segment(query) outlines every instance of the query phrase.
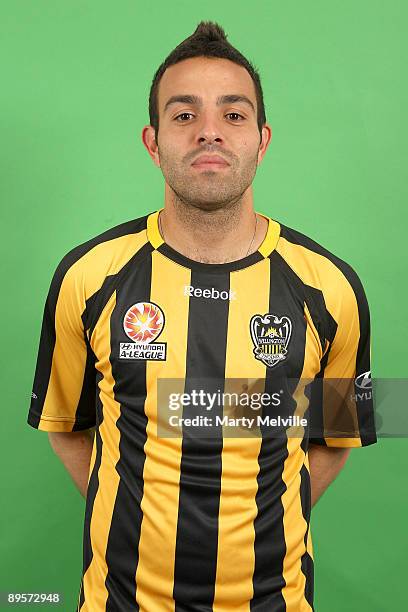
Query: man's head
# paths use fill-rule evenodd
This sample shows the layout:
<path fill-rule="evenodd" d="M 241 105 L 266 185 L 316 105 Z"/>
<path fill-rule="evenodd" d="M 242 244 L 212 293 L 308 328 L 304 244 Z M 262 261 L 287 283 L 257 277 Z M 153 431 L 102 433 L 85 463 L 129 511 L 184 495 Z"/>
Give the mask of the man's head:
<path fill-rule="evenodd" d="M 250 62 L 226 40 L 226 35 L 220 26 L 211 22 L 201 22 L 194 33 L 173 50 L 156 72 L 151 87 L 149 102 L 150 124 L 143 129 L 143 141 L 155 164 L 161 168 L 167 183 L 181 201 L 203 209 L 212 210 L 230 205 L 238 200 L 252 183 L 257 167 L 264 155 L 272 133 L 266 122 L 262 91 L 259 75 Z M 195 163 L 201 155 L 218 155 L 224 160 L 224 164 L 199 165 Z"/>

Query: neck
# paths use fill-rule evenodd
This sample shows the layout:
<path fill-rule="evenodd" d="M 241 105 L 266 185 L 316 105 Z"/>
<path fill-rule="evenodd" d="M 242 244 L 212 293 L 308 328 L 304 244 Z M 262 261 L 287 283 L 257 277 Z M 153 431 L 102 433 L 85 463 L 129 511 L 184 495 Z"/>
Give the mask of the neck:
<path fill-rule="evenodd" d="M 159 216 L 159 227 L 162 237 L 167 244 L 188 258 L 205 263 L 225 263 L 238 260 L 256 251 L 264 239 L 267 229 L 267 220 L 256 214 L 253 207 L 252 188 L 250 187 L 240 200 L 215 210 L 206 210 L 181 201 L 166 184 L 166 194 L 165 205 Z"/>

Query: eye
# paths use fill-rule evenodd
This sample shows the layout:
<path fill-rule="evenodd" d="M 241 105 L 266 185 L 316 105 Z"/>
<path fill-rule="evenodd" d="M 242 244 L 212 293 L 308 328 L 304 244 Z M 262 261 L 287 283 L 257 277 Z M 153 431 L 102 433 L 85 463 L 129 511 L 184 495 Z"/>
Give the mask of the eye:
<path fill-rule="evenodd" d="M 174 118 L 175 120 L 179 120 L 180 118 L 184 116 L 184 117 L 190 115 L 192 116 L 192 113 L 187 112 L 183 112 L 185 113 L 182 113 Z M 183 120 L 179 121 L 182 122 L 186 122 Z"/>
<path fill-rule="evenodd" d="M 238 113 L 234 112 L 230 112 L 232 113 L 229 113 L 225 116 L 231 116 L 229 117 L 233 116 L 241 118 L 243 121 L 245 118 L 243 116 Z M 232 120 L 235 121 L 235 119 Z"/>

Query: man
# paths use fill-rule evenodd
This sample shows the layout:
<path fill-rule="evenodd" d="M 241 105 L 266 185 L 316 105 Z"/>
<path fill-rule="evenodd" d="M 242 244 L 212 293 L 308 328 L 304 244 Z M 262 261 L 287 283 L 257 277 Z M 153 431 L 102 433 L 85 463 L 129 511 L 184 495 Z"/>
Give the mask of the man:
<path fill-rule="evenodd" d="M 350 449 L 376 442 L 371 403 L 358 401 L 341 383 L 367 374 L 370 368 L 370 330 L 368 306 L 360 281 L 352 268 L 306 236 L 254 211 L 252 182 L 272 137 L 266 119 L 258 71 L 228 42 L 220 25 L 204 22 L 167 57 L 155 75 L 149 97 L 150 125 L 143 129 L 142 139 L 148 153 L 165 177 L 164 208 L 113 228 L 68 252 L 58 265 L 47 297 L 28 424 L 49 433 L 51 443 L 86 499 L 83 572 L 77 611 L 245 611 L 268 612 L 313 610 L 313 556 L 309 510 L 344 465 Z M 270 429 L 260 420 L 257 435 L 244 435 L 244 421 L 228 436 L 224 425 L 194 430 L 189 421 L 210 411 L 187 400 L 180 412 L 180 435 L 160 435 L 164 392 L 189 400 L 200 391 L 211 396 L 234 388 L 235 381 L 245 389 L 260 388 L 268 398 L 287 394 L 280 408 L 265 405 L 261 415 L 310 417 L 312 427 Z M 323 383 L 333 379 L 341 382 L 334 393 L 317 385 L 307 393 L 306 380 Z M 227 408 L 220 402 L 213 409 L 213 417 L 222 417 Z"/>

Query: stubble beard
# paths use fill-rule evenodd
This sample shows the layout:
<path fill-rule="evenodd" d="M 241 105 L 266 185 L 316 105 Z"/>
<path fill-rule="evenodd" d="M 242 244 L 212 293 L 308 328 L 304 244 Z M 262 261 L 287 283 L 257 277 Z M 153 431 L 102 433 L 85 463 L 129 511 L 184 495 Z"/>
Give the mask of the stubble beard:
<path fill-rule="evenodd" d="M 244 193 L 252 183 L 256 173 L 257 165 L 257 154 L 252 158 L 246 160 L 242 166 L 237 159 L 229 160 L 230 166 L 224 170 L 195 170 L 191 168 L 190 163 L 184 163 L 180 161 L 174 162 L 174 156 L 165 153 L 159 149 L 161 169 L 167 183 L 174 193 L 173 202 L 178 209 L 196 209 L 209 212 L 224 209 L 225 211 L 239 208 Z"/>

